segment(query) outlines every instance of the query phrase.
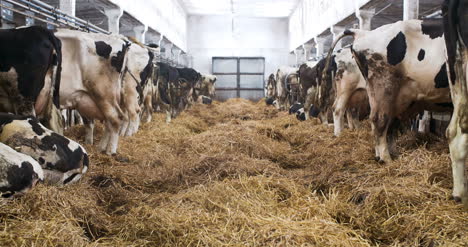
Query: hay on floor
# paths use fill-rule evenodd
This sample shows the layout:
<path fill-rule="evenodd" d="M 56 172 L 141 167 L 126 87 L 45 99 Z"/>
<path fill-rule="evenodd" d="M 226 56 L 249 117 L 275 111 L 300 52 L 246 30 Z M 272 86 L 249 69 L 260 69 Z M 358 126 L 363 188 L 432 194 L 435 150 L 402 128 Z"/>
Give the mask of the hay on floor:
<path fill-rule="evenodd" d="M 155 114 L 152 123 L 144 124 L 134 137 L 121 138 L 118 156 L 110 157 L 102 154 L 93 146 L 85 145 L 90 155 L 91 163 L 90 172 L 79 183 L 64 187 L 40 185 L 20 199 L 2 200 L 0 246 L 277 246 L 465 246 L 468 242 L 468 212 L 448 199 L 451 192 L 451 171 L 447 145 L 445 139 L 433 136 L 406 134 L 399 138 L 398 147 L 399 159 L 389 164 L 377 164 L 373 158 L 373 145 L 368 122 L 358 131 L 345 130 L 341 137 L 334 137 L 332 127 L 319 124 L 316 120 L 301 122 L 284 112 L 280 112 L 262 101 L 255 103 L 240 99 L 233 99 L 223 103 L 215 102 L 211 105 L 197 105 L 182 114 L 170 124 L 166 124 L 164 114 Z M 67 135 L 82 142 L 84 130 L 79 126 L 68 131 Z M 98 139 L 102 133 L 102 126 L 98 125 L 96 131 Z"/>

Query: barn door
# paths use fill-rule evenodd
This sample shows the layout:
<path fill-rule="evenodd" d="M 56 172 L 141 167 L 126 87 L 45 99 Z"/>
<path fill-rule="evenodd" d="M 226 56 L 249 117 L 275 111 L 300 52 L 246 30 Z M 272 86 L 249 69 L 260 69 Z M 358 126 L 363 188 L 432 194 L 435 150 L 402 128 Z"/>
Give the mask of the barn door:
<path fill-rule="evenodd" d="M 213 74 L 217 76 L 216 89 L 216 99 L 223 101 L 232 98 L 243 98 L 256 101 L 264 97 L 264 79 L 265 59 L 260 57 L 212 57 L 212 68 Z"/>

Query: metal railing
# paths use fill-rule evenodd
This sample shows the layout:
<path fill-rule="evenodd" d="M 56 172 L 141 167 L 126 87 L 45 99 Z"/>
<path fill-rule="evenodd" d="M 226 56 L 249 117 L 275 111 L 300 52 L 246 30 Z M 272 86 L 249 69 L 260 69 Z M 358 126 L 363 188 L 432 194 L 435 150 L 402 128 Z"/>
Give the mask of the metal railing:
<path fill-rule="evenodd" d="M 110 32 L 88 22 L 76 17 L 67 14 L 57 9 L 57 8 L 37 0 L 2 0 L 3 2 L 8 3 L 14 6 L 13 8 L 0 3 L 0 7 L 14 12 L 29 18 L 35 19 L 53 26 L 58 27 L 64 26 L 89 32 L 102 33 L 106 34 L 110 34 Z M 43 17 L 43 18 L 27 13 L 26 11 L 36 14 Z"/>
<path fill-rule="evenodd" d="M 84 20 L 67 14 L 52 6 L 38 0 L 0 0 L 0 8 L 8 10 L 25 17 L 25 18 L 29 18 L 57 27 L 67 27 L 73 29 L 89 32 L 108 34 L 112 33 Z M 155 62 L 163 62 L 175 67 L 186 67 L 186 64 L 179 62 L 174 58 L 164 56 L 166 55 L 162 52 L 155 54 Z"/>

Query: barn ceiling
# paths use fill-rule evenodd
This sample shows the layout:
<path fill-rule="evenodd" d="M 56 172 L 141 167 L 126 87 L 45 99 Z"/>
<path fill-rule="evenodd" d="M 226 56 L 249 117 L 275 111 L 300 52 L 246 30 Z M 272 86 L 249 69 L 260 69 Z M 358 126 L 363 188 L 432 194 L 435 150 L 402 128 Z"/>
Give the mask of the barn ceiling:
<path fill-rule="evenodd" d="M 189 15 L 222 15 L 233 14 L 238 16 L 259 17 L 288 17 L 296 7 L 300 0 L 215 0 L 217 1 L 209 0 L 180 0 L 180 1 Z"/>

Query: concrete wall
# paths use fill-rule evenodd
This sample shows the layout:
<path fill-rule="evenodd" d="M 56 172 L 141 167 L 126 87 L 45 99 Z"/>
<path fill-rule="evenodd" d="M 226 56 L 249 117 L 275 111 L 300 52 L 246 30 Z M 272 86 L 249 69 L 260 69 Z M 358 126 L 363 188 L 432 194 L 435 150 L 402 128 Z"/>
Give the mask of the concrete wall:
<path fill-rule="evenodd" d="M 187 43 L 188 51 L 193 57 L 193 68 L 203 73 L 211 73 L 212 56 L 234 56 L 257 57 L 265 57 L 265 73 L 266 77 L 282 65 L 293 64 L 292 56 L 288 54 L 288 22 L 287 18 L 263 18 L 237 17 L 231 18 L 231 16 L 211 15 L 213 16 L 189 16 L 188 21 L 188 38 Z"/>

